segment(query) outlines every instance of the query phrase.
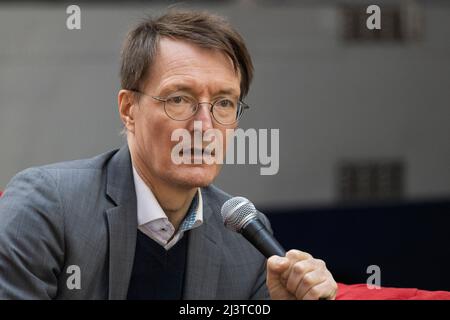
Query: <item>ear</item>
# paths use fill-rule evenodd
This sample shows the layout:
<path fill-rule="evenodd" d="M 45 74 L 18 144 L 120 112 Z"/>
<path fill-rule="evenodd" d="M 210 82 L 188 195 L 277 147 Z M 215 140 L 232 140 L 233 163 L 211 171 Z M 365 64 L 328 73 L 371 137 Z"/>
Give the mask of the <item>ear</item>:
<path fill-rule="evenodd" d="M 127 130 L 128 131 L 134 133 L 135 127 L 135 121 L 137 102 L 133 92 L 125 89 L 121 89 L 118 94 L 118 102 L 119 114 L 122 121 Z"/>

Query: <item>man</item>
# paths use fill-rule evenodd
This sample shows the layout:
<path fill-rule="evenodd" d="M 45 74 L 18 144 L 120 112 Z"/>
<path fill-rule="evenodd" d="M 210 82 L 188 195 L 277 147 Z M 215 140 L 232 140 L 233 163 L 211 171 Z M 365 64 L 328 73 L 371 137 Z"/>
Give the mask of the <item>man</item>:
<path fill-rule="evenodd" d="M 194 135 L 199 133 L 195 123 L 201 123 L 202 134 L 209 129 L 218 129 L 227 140 L 226 129 L 234 129 L 246 105 L 241 101 L 248 91 L 252 76 L 252 62 L 242 38 L 222 18 L 205 13 L 185 12 L 170 12 L 154 20 L 148 19 L 129 32 L 123 47 L 121 66 L 121 89 L 118 94 L 119 113 L 126 131 L 127 144 L 121 148 L 93 158 L 28 169 L 16 175 L 8 185 L 0 202 L 0 298 L 13 299 L 317 299 L 334 299 L 337 286 L 324 263 L 301 251 L 291 249 L 285 257 L 272 256 L 268 261 L 240 235 L 225 228 L 220 215 L 221 205 L 231 197 L 211 184 L 220 172 L 220 161 L 210 164 L 204 162 L 175 164 L 172 152 L 177 141 L 172 141 L 171 136 L 176 129 L 183 129 Z M 189 145 L 182 152 L 190 152 L 204 152 Z M 261 220 L 269 227 L 267 219 L 260 213 Z"/>

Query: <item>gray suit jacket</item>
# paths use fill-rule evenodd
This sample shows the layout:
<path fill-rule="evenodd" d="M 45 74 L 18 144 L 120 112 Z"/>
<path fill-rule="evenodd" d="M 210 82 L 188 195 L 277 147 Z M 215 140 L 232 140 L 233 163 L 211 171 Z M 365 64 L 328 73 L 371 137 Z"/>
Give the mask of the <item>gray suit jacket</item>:
<path fill-rule="evenodd" d="M 137 228 L 136 200 L 129 149 L 126 145 L 122 148 L 92 158 L 27 169 L 13 177 L 0 200 L 0 299 L 126 299 L 135 251 Z M 204 223 L 199 227 L 190 231 L 188 247 L 184 294 L 184 299 L 268 299 L 268 293 L 265 281 L 265 258 L 239 234 L 227 230 L 223 225 L 220 214 L 221 206 L 230 196 L 213 185 L 202 189 L 204 208 Z M 72 289 L 66 284 L 73 283 L 73 265 L 80 267 L 81 289 Z M 270 227 L 266 218 L 261 214 L 262 220 Z"/>

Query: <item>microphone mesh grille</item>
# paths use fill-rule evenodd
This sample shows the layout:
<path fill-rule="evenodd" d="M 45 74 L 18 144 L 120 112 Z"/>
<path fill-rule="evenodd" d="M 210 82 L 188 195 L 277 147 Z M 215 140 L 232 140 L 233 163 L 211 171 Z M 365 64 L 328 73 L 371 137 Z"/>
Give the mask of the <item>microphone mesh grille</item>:
<path fill-rule="evenodd" d="M 253 218 L 257 216 L 256 209 L 252 203 L 247 199 L 243 197 L 233 197 L 225 202 L 222 207 L 221 212 L 223 220 L 225 226 L 234 231 L 239 232 L 246 222 Z"/>

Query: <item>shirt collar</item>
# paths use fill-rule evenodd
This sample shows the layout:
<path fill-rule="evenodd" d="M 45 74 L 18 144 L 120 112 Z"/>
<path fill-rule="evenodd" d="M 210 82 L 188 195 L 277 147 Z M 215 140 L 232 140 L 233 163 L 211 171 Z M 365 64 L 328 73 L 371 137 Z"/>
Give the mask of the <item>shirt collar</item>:
<path fill-rule="evenodd" d="M 201 225 L 203 221 L 203 208 L 201 190 L 199 187 L 198 190 L 197 194 L 194 198 L 183 221 L 180 226 L 180 231 L 184 232 L 185 231 L 192 229 Z"/>
<path fill-rule="evenodd" d="M 168 220 L 167 216 L 163 210 L 150 188 L 145 183 L 133 166 L 133 177 L 135 186 L 137 202 L 137 214 L 138 226 L 141 226 L 153 221 L 161 219 Z M 180 226 L 180 231 L 185 231 L 197 227 L 203 223 L 203 204 L 201 190 L 199 187 L 197 194 Z"/>

